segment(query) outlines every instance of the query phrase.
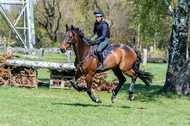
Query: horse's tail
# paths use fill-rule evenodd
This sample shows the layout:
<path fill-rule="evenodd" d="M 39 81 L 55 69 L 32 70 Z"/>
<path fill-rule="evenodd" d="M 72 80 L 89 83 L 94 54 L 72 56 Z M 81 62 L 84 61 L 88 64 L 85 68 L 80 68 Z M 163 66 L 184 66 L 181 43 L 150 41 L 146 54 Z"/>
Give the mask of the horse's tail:
<path fill-rule="evenodd" d="M 148 72 L 141 71 L 139 68 L 140 66 L 141 59 L 141 55 L 139 51 L 135 49 L 133 49 L 137 55 L 137 58 L 135 63 L 132 68 L 134 71 L 138 76 L 146 85 L 147 86 L 151 85 L 149 84 L 152 83 L 153 75 L 152 75 Z"/>

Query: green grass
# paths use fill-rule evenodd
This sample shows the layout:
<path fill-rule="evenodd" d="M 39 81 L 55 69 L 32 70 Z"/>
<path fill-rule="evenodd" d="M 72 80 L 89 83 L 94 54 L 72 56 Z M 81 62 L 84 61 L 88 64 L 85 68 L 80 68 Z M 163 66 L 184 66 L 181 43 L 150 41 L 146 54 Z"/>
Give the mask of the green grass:
<path fill-rule="evenodd" d="M 135 101 L 129 101 L 127 91 L 131 80 L 127 76 L 127 81 L 124 86 L 118 94 L 116 103 L 112 104 L 111 101 L 111 93 L 103 94 L 99 93 L 95 93 L 95 96 L 100 97 L 104 103 L 98 104 L 92 102 L 86 92 L 82 93 L 79 93 L 73 89 L 69 90 L 60 89 L 62 90 L 44 88 L 34 89 L 25 89 L 14 87 L 0 87 L 0 125 L 4 126 L 15 125 L 27 125 L 60 126 L 104 126 L 164 126 L 190 126 L 190 98 L 185 96 L 181 96 L 173 94 L 166 94 L 158 95 L 157 93 L 163 85 L 164 83 L 167 64 L 157 63 L 148 63 L 146 70 L 151 73 L 155 76 L 153 83 L 150 87 L 146 87 L 142 82 L 142 81 L 138 79 L 134 89 Z M 48 82 L 49 80 L 49 74 L 47 69 L 38 69 L 39 75 L 40 80 Z M 115 78 L 112 72 L 107 80 L 111 80 Z"/>
<path fill-rule="evenodd" d="M 117 101 L 113 105 L 111 102 L 111 93 L 103 94 L 99 93 L 95 93 L 95 97 L 100 97 L 104 103 L 98 104 L 92 102 L 86 92 L 82 93 L 79 93 L 73 89 L 69 90 L 59 89 L 61 90 L 55 89 L 42 88 L 36 89 L 26 89 L 14 87 L 0 87 L 0 125 L 4 126 L 15 125 L 30 125 L 34 126 L 38 125 L 49 126 L 63 126 L 61 125 L 68 126 L 115 126 L 163 126 L 190 126 L 190 98 L 185 96 L 181 96 L 174 94 L 166 94 L 158 95 L 158 92 L 161 88 L 164 85 L 167 67 L 167 64 L 159 63 L 148 63 L 148 66 L 145 68 L 141 67 L 141 69 L 149 72 L 154 75 L 154 79 L 152 84 L 150 87 L 146 87 L 140 79 L 138 78 L 134 89 L 135 101 L 129 101 L 127 93 L 131 79 L 127 77 L 127 81 L 117 96 Z M 53 62 L 62 63 L 66 62 L 66 56 L 63 54 L 45 53 L 44 57 L 44 61 L 49 62 Z M 38 69 L 38 78 L 40 81 L 49 82 L 50 74 L 48 69 Z M 23 58 L 20 56 L 24 54 L 19 53 L 19 56 L 14 59 L 23 60 L 33 60 L 28 58 Z M 111 72 L 107 81 L 115 79 L 115 75 Z M 75 56 L 72 56 L 72 63 L 74 60 Z M 36 56 L 40 56 L 37 53 Z"/>

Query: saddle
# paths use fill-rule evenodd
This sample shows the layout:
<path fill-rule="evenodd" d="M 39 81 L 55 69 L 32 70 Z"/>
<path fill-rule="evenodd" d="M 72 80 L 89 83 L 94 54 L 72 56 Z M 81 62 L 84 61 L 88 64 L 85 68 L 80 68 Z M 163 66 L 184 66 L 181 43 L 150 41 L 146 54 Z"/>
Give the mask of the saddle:
<path fill-rule="evenodd" d="M 103 55 L 103 62 L 107 57 L 110 52 L 111 54 L 111 52 L 114 48 L 114 46 L 109 42 L 107 47 L 106 47 L 102 53 Z M 92 56 L 98 59 L 98 56 L 97 51 L 98 45 L 97 44 L 91 47 L 91 52 L 90 52 Z"/>

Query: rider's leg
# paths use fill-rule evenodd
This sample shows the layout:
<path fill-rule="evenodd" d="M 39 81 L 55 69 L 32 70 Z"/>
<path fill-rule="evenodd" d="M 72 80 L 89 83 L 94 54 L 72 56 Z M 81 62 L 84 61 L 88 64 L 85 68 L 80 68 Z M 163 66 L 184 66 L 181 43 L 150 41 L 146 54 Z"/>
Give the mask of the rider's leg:
<path fill-rule="evenodd" d="M 104 70 L 103 61 L 103 57 L 102 53 L 103 51 L 107 46 L 109 42 L 109 38 L 106 38 L 101 42 L 100 43 L 97 50 L 99 60 L 100 64 L 98 68 L 96 69 L 99 70 Z"/>
<path fill-rule="evenodd" d="M 100 65 L 98 66 L 97 70 L 104 70 L 103 61 L 103 57 L 102 52 L 98 52 L 98 56 Z"/>

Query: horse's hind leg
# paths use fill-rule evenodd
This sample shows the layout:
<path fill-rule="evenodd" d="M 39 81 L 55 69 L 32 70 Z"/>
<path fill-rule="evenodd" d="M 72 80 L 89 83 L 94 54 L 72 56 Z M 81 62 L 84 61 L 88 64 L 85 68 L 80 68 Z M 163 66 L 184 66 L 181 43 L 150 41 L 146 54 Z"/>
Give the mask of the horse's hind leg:
<path fill-rule="evenodd" d="M 126 79 L 123 75 L 120 69 L 118 68 L 120 67 L 115 67 L 117 68 L 112 69 L 114 73 L 117 77 L 119 80 L 119 84 L 118 85 L 113 92 L 112 97 L 111 98 L 113 104 L 117 99 L 116 98 L 116 96 L 120 89 L 123 85 L 126 80 Z"/>
<path fill-rule="evenodd" d="M 129 98 L 131 101 L 134 100 L 133 91 L 135 83 L 137 78 L 137 74 L 133 73 L 132 70 L 128 70 L 130 71 L 124 71 L 124 72 L 126 75 L 131 77 L 132 81 L 129 88 L 128 93 L 129 91 Z"/>
<path fill-rule="evenodd" d="M 98 96 L 97 98 L 93 95 L 92 90 L 92 84 L 93 76 L 91 74 L 87 74 L 86 78 L 87 86 L 87 92 L 90 97 L 92 100 L 93 101 L 97 103 L 101 103 L 102 102 L 100 98 Z"/>

